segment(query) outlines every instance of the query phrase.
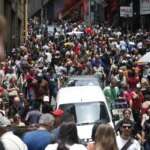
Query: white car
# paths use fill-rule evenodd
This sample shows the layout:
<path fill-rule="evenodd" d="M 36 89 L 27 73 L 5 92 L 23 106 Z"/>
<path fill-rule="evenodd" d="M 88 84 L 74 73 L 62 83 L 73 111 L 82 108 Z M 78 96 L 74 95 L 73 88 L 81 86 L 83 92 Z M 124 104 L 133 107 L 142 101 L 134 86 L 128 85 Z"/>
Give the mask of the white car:
<path fill-rule="evenodd" d="M 107 103 L 102 90 L 99 86 L 77 86 L 73 87 L 68 87 L 62 88 L 58 91 L 57 100 L 57 108 L 60 108 L 64 110 L 64 117 L 66 114 L 66 116 L 69 121 L 70 115 L 76 123 L 78 132 L 79 138 L 85 142 L 87 142 L 91 140 L 92 129 L 94 124 L 99 122 L 108 123 L 112 125 L 113 126 L 112 118 L 108 108 Z"/>

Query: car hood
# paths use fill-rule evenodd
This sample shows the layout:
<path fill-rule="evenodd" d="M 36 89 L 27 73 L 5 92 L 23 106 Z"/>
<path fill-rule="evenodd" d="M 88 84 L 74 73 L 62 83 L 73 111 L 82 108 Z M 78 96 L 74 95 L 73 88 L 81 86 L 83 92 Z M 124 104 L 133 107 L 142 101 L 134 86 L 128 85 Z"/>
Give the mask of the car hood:
<path fill-rule="evenodd" d="M 77 126 L 78 134 L 79 138 L 82 139 L 90 139 L 91 137 L 92 132 L 93 124 L 89 124 L 91 125 L 81 125 Z"/>
<path fill-rule="evenodd" d="M 77 128 L 79 139 L 82 139 L 80 140 L 85 139 L 91 139 L 92 131 L 94 124 L 91 124 L 87 125 L 78 125 Z M 114 126 L 112 122 L 107 123 L 110 124 L 114 129 Z"/>

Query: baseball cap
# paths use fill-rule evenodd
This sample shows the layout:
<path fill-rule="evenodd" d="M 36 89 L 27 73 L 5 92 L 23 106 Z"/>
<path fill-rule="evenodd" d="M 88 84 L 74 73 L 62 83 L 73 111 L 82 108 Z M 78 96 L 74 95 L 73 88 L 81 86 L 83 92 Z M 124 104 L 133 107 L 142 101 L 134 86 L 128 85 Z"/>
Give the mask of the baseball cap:
<path fill-rule="evenodd" d="M 43 102 L 49 102 L 49 96 L 44 96 L 43 98 Z"/>
<path fill-rule="evenodd" d="M 60 117 L 64 115 L 64 111 L 60 109 L 56 109 L 56 110 L 52 112 L 53 115 L 57 117 Z"/>

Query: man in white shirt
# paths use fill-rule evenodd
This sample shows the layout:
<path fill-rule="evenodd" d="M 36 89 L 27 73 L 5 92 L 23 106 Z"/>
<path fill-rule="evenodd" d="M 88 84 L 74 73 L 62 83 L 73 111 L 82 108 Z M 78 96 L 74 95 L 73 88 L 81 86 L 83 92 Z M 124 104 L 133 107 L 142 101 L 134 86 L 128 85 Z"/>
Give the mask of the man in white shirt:
<path fill-rule="evenodd" d="M 5 150 L 28 150 L 27 146 L 26 145 L 20 138 L 13 134 L 13 132 L 9 132 L 11 131 L 4 133 L 1 137 L 1 143 L 2 141 L 4 148 L 5 146 Z"/>
<path fill-rule="evenodd" d="M 116 141 L 117 139 L 117 143 L 119 150 L 141 150 L 141 147 L 138 141 L 133 138 L 132 139 L 132 134 L 133 126 L 132 122 L 130 120 L 128 121 L 123 121 L 121 125 L 121 129 L 119 130 L 121 130 L 121 134 L 117 136 Z"/>

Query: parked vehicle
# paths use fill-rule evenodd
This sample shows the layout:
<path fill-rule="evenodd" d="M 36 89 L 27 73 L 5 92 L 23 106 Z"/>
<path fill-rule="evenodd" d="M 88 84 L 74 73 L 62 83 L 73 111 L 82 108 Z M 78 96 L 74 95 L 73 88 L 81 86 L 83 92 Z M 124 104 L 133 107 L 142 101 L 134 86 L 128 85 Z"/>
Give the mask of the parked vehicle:
<path fill-rule="evenodd" d="M 102 122 L 103 123 L 108 123 L 112 125 L 113 127 L 112 117 L 111 119 L 111 114 L 109 111 L 106 100 L 103 93 L 102 89 L 98 86 L 77 86 L 73 87 L 68 87 L 62 88 L 58 91 L 57 100 L 57 108 L 60 108 L 64 110 L 64 117 L 66 114 L 66 118 L 73 118 L 70 120 L 74 120 L 76 122 L 78 131 L 79 138 L 85 142 L 87 142 L 91 140 L 91 136 L 93 125 L 96 123 Z"/>

